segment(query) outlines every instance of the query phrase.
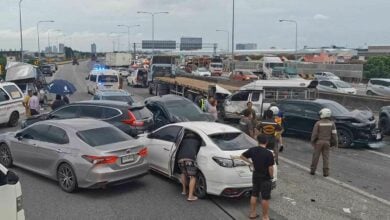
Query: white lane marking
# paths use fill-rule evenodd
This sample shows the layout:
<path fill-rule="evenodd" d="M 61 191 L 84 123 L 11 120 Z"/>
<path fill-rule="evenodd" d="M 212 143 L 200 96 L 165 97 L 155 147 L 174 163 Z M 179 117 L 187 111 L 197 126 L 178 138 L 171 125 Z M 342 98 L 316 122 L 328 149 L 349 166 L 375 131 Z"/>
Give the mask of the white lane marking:
<path fill-rule="evenodd" d="M 388 154 L 383 153 L 372 150 L 367 150 L 367 151 L 381 156 L 385 157 L 390 158 L 390 155 Z"/>
<path fill-rule="evenodd" d="M 350 190 L 363 196 L 370 198 L 379 202 L 385 205 L 390 206 L 390 201 L 387 200 L 376 196 L 372 194 L 359 189 L 358 188 L 343 182 L 335 179 L 331 177 L 326 177 L 324 179 L 341 186 Z M 285 162 L 303 170 L 307 171 L 309 174 L 310 170 L 310 169 L 298 163 L 292 161 L 286 158 L 279 156 L 279 160 L 280 159 Z"/>

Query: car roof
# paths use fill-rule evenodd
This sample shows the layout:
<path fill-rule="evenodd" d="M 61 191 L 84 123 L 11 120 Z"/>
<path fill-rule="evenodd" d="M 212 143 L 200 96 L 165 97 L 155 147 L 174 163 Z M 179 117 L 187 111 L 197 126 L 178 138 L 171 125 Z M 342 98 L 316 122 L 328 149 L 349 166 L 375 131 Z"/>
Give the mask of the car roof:
<path fill-rule="evenodd" d="M 130 95 L 127 91 L 123 90 L 99 90 L 95 93 L 103 95 L 108 95 L 112 96 L 115 95 L 119 96 L 120 95 L 124 95 L 128 96 Z"/>
<path fill-rule="evenodd" d="M 192 130 L 190 129 L 194 129 L 200 131 L 201 131 L 207 135 L 217 134 L 219 133 L 223 133 L 242 132 L 239 130 L 229 125 L 213 122 L 207 122 L 194 121 L 190 122 L 182 122 L 174 124 L 175 125 L 183 126 L 183 127 Z"/>
<path fill-rule="evenodd" d="M 104 100 L 87 100 L 83 101 L 75 102 L 68 105 L 86 104 L 99 106 L 118 107 L 122 107 L 130 109 L 135 109 L 142 108 L 145 106 L 141 103 L 136 102 L 131 104 L 131 105 L 128 103 L 120 101 Z"/>
<path fill-rule="evenodd" d="M 11 85 L 18 86 L 16 84 L 12 82 L 8 82 L 4 81 L 5 82 L 0 82 L 0 86 L 6 86 Z"/>
<path fill-rule="evenodd" d="M 383 81 L 390 82 L 390 79 L 388 78 L 371 78 L 370 81 L 373 80 L 379 80 Z"/>
<path fill-rule="evenodd" d="M 290 102 L 290 103 L 294 102 L 301 103 L 315 103 L 322 104 L 331 103 L 335 103 L 335 101 L 324 99 L 317 99 L 313 100 L 305 99 L 284 99 L 286 100 L 281 100 L 280 103 L 286 102 Z"/>
<path fill-rule="evenodd" d="M 119 74 L 117 70 L 109 69 L 93 69 L 90 73 L 90 75 L 119 75 Z"/>
<path fill-rule="evenodd" d="M 72 119 L 54 120 L 48 120 L 39 122 L 39 124 L 45 124 L 57 126 L 63 128 L 69 128 L 78 131 L 86 130 L 103 127 L 106 127 L 113 126 L 108 123 L 100 120 L 99 120 L 87 118 L 76 118 Z"/>
<path fill-rule="evenodd" d="M 174 95 L 170 94 L 166 94 L 168 95 L 156 96 L 145 99 L 148 101 L 146 102 L 161 102 L 163 103 L 169 101 L 181 101 L 183 100 L 191 102 L 191 101 L 181 96 Z"/>

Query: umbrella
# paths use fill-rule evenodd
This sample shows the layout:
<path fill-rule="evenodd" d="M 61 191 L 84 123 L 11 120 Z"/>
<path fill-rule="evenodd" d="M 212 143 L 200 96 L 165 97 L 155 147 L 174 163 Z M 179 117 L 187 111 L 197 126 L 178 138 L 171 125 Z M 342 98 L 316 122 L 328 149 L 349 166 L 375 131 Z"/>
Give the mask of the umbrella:
<path fill-rule="evenodd" d="M 47 88 L 49 93 L 52 93 L 60 95 L 67 95 L 72 94 L 77 90 L 73 84 L 68 81 L 64 80 L 53 80 L 52 82 L 48 84 Z"/>

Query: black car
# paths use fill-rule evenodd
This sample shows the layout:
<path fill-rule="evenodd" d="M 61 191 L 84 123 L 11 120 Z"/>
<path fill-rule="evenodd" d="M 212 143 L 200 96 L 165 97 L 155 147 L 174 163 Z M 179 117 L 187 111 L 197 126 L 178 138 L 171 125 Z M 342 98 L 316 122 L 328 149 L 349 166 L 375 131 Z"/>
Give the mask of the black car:
<path fill-rule="evenodd" d="M 54 119 L 60 119 L 81 118 L 85 117 L 103 120 L 115 126 L 131 136 L 135 136 L 151 129 L 153 125 L 153 115 L 144 105 L 130 105 L 124 102 L 112 101 L 91 100 L 89 101 L 85 101 L 73 103 L 63 106 L 49 113 L 29 118 L 22 122 L 22 128 L 26 127 L 39 121 Z"/>
<path fill-rule="evenodd" d="M 209 114 L 205 113 L 195 104 L 190 100 L 186 98 L 180 96 L 174 95 L 164 95 L 162 96 L 158 96 L 147 98 L 145 101 L 145 106 L 153 113 L 154 117 L 153 117 L 155 125 L 154 124 L 154 129 L 156 129 L 167 124 L 186 121 L 215 121 L 213 117 Z"/>
<path fill-rule="evenodd" d="M 340 104 L 330 100 L 319 99 L 315 100 L 283 100 L 277 103 L 283 115 L 283 125 L 285 132 L 292 133 L 296 133 L 306 135 L 310 135 L 315 124 L 319 119 L 319 111 L 323 108 L 329 108 L 332 112 L 332 117 L 336 124 L 339 140 L 339 147 L 348 147 L 354 144 L 368 144 L 382 140 L 382 136 L 376 126 L 376 121 L 372 113 L 368 111 L 360 111 L 358 110 L 350 111 Z"/>
<path fill-rule="evenodd" d="M 381 108 L 379 115 L 379 121 L 378 126 L 381 130 L 383 135 L 384 134 L 389 135 L 390 133 L 390 106 L 385 106 Z"/>
<path fill-rule="evenodd" d="M 40 69 L 42 73 L 42 74 L 50 76 L 54 76 L 53 75 L 52 67 L 49 65 L 43 65 L 39 67 L 41 68 Z"/>

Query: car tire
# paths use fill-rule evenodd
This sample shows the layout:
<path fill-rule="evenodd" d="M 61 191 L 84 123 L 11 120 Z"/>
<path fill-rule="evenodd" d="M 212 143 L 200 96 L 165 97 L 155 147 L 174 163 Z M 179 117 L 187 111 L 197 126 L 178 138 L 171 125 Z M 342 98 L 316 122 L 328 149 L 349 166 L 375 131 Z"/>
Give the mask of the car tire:
<path fill-rule="evenodd" d="M 378 124 L 379 129 L 381 130 L 382 134 L 386 135 L 390 134 L 390 119 L 385 116 L 381 116 L 383 117 L 380 117 Z"/>
<path fill-rule="evenodd" d="M 0 146 L 0 163 L 7 168 L 10 168 L 12 166 L 13 162 L 12 156 L 9 148 L 7 144 L 3 143 L 1 143 Z"/>
<path fill-rule="evenodd" d="M 366 95 L 374 96 L 375 95 L 371 90 L 367 90 Z"/>
<path fill-rule="evenodd" d="M 66 163 L 63 163 L 58 167 L 57 172 L 57 178 L 59 185 L 62 190 L 66 192 L 71 193 L 76 191 L 78 187 L 77 184 L 77 179 L 74 171 L 70 165 Z"/>
<path fill-rule="evenodd" d="M 149 94 L 152 95 L 153 95 L 153 90 L 149 85 Z"/>
<path fill-rule="evenodd" d="M 203 199 L 207 197 L 207 188 L 206 179 L 203 174 L 199 171 L 196 176 L 196 180 L 195 193 L 196 194 L 198 198 Z"/>
<path fill-rule="evenodd" d="M 12 112 L 12 113 L 7 124 L 10 127 L 16 127 L 18 125 L 19 119 L 19 113 L 17 112 Z"/>
<path fill-rule="evenodd" d="M 351 146 L 353 138 L 353 136 L 350 131 L 344 128 L 340 128 L 342 129 L 338 129 L 338 139 L 339 143 L 338 144 L 339 148 L 346 148 Z"/>

